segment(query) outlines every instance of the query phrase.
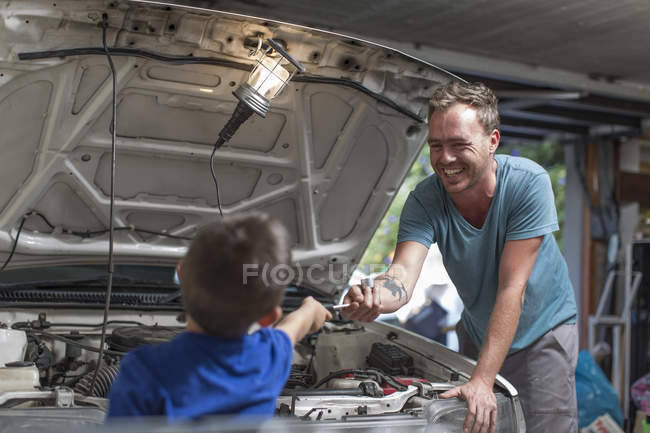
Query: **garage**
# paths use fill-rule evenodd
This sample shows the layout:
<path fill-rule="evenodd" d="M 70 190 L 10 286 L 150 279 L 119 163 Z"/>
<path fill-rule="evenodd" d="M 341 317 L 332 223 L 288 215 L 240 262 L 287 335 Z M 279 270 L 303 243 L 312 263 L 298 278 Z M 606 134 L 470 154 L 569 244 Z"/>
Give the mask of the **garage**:
<path fill-rule="evenodd" d="M 643 425 L 643 378 L 649 371 L 647 302 L 650 270 L 650 82 L 647 74 L 650 7 L 641 1 L 617 5 L 606 2 L 524 4 L 508 0 L 491 5 L 480 2 L 290 2 L 182 1 L 173 3 L 140 1 L 54 2 L 2 2 L 0 99 L 3 205 L 0 216 L 2 324 L 9 339 L 17 330 L 19 353 L 4 360 L 6 373 L 21 386 L 3 389 L 7 417 L 36 417 L 23 401 L 34 398 L 49 406 L 77 411 L 85 423 L 103 419 L 121 356 L 143 342 L 168 341 L 185 325 L 176 265 L 204 224 L 238 212 L 263 211 L 282 222 L 291 240 L 292 258 L 283 308 L 286 317 L 309 295 L 330 307 L 339 302 L 366 249 L 422 151 L 428 136 L 428 101 L 435 89 L 454 80 L 485 83 L 499 98 L 500 144 L 504 153 L 521 154 L 551 143 L 562 157 L 561 247 L 576 302 L 579 348 L 590 354 L 605 378 L 618 415 L 604 409 L 621 431 L 631 432 Z M 437 408 L 429 402 L 472 376 L 473 365 L 443 346 L 423 344 L 412 333 L 386 330 L 381 322 L 355 327 L 336 314 L 320 336 L 298 344 L 290 377 L 293 391 L 282 394 L 276 410 L 309 422 L 296 428 L 319 428 L 318 423 L 367 422 L 379 428 L 377 416 L 392 414 L 395 428 L 423 428 L 426 422 L 459 427 L 465 418 L 464 403 Z M 325 388 L 342 381 L 341 373 L 319 384 L 334 371 L 380 369 L 376 360 L 390 353 L 407 362 L 390 375 L 417 378 L 409 383 L 351 371 L 355 397 L 340 388 L 323 398 Z M 515 387 L 498 378 L 496 404 L 506 420 L 497 422 L 497 431 L 526 431 Z M 279 61 L 288 71 L 261 101 L 253 92 L 256 65 Z"/>

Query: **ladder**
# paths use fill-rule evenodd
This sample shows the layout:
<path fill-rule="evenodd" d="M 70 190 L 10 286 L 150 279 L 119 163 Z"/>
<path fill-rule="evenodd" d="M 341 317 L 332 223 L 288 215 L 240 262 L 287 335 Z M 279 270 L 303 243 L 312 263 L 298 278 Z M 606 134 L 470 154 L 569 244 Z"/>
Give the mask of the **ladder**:
<path fill-rule="evenodd" d="M 613 270 L 608 273 L 604 288 L 599 301 L 596 314 L 588 318 L 588 348 L 591 354 L 596 344 L 596 331 L 598 327 L 608 327 L 612 329 L 613 338 L 612 359 L 612 384 L 618 395 L 623 397 L 623 409 L 624 417 L 628 418 L 630 399 L 630 368 L 631 326 L 630 313 L 632 304 L 642 279 L 642 272 L 632 271 L 632 248 L 630 244 L 625 250 L 624 271 Z M 603 313 L 611 293 L 617 276 L 623 277 L 623 306 L 620 315 L 607 315 Z M 621 328 L 624 335 L 623 369 L 621 372 Z M 623 382 L 623 389 L 621 393 L 621 382 Z M 623 374 L 623 381 L 620 380 Z"/>

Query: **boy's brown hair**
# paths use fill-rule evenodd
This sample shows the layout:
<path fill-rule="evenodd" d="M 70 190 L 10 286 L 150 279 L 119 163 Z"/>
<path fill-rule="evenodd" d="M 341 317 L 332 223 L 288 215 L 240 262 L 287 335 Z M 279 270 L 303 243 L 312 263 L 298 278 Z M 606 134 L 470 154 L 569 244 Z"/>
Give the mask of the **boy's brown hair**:
<path fill-rule="evenodd" d="M 180 277 L 185 311 L 207 333 L 223 337 L 237 337 L 245 334 L 249 326 L 281 304 L 284 296 L 285 285 L 268 276 L 268 272 L 279 267 L 288 267 L 291 263 L 291 242 L 287 231 L 279 221 L 263 213 L 254 212 L 227 216 L 202 228 L 193 240 L 184 260 Z M 257 271 L 244 273 L 244 269 L 252 269 Z"/>

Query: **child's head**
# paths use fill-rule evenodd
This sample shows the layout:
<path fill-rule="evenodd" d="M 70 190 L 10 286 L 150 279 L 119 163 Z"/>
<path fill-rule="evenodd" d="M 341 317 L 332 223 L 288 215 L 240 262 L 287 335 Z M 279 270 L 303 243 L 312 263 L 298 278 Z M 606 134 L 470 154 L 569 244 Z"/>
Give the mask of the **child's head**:
<path fill-rule="evenodd" d="M 274 310 L 282 302 L 285 286 L 264 275 L 263 269 L 273 269 L 279 266 L 289 266 L 291 262 L 291 243 L 287 231 L 280 222 L 262 213 L 243 213 L 225 217 L 202 228 L 193 240 L 184 260 L 180 276 L 184 306 L 187 314 L 204 330 L 209 334 L 226 337 L 237 337 L 245 334 L 249 326 Z M 258 272 L 244 272 L 245 266 Z"/>

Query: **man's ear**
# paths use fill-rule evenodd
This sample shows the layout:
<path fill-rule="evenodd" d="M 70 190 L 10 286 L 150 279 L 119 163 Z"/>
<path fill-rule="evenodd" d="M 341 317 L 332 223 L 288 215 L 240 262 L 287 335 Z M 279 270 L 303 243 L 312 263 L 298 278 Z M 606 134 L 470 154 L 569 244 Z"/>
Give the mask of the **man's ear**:
<path fill-rule="evenodd" d="M 490 141 L 489 148 L 490 154 L 494 154 L 496 151 L 499 145 L 500 141 L 500 132 L 498 129 L 494 129 L 490 135 Z"/>
<path fill-rule="evenodd" d="M 280 306 L 276 306 L 273 310 L 265 315 L 256 322 L 262 327 L 266 327 L 270 326 L 279 320 L 282 316 L 282 310 Z"/>

